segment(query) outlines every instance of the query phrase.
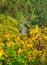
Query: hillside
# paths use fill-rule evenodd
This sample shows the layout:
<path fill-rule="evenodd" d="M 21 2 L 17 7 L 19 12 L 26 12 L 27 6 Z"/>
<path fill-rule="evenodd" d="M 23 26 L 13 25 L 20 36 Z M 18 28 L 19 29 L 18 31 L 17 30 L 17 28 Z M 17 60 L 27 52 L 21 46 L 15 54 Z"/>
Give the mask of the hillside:
<path fill-rule="evenodd" d="M 6 33 L 18 33 L 19 32 L 18 28 L 18 24 L 17 20 L 16 20 L 9 16 L 8 15 L 0 14 L 0 32 L 1 34 Z"/>
<path fill-rule="evenodd" d="M 0 0 L 0 65 L 47 65 L 47 0 Z"/>

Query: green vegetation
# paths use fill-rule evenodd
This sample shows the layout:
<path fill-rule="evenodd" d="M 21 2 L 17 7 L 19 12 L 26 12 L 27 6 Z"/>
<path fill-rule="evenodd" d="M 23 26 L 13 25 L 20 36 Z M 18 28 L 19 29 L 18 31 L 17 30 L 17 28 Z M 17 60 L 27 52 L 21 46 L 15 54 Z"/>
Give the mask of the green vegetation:
<path fill-rule="evenodd" d="M 33 18 L 33 20 L 37 18 L 39 21 L 43 21 L 42 20 L 46 21 L 47 19 L 47 0 L 21 0 L 23 1 L 19 0 L 1 0 L 0 3 L 0 8 L 2 9 L 0 9 L 2 13 L 8 14 L 13 17 L 18 19 L 18 21 L 22 21 L 23 18 L 23 22 L 25 17 L 27 20 L 30 19 L 32 20 Z"/>
<path fill-rule="evenodd" d="M 11 17 L 6 15 L 0 14 L 0 33 L 4 33 L 7 32 L 5 33 L 9 32 L 10 34 L 10 32 L 14 33 L 18 33 L 19 32 L 18 28 L 18 24 L 17 20 L 16 20 Z"/>
<path fill-rule="evenodd" d="M 47 0 L 0 0 L 0 65 L 47 65 Z M 22 34 L 21 32 L 22 30 L 22 26 L 21 24 L 25 25 L 23 27 L 25 26 L 25 29 L 27 26 L 27 30 L 26 34 Z"/>

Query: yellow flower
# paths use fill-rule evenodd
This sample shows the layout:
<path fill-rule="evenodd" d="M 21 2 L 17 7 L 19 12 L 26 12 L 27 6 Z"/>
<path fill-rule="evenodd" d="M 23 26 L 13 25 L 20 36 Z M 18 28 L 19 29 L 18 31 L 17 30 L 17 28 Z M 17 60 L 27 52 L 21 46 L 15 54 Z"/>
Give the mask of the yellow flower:
<path fill-rule="evenodd" d="M 19 54 L 23 52 L 23 51 L 20 47 L 17 52 Z"/>
<path fill-rule="evenodd" d="M 35 37 L 31 37 L 33 38 L 31 39 L 35 41 Z"/>
<path fill-rule="evenodd" d="M 0 49 L 0 55 L 1 57 L 4 53 L 4 50 L 2 49 Z"/>
<path fill-rule="evenodd" d="M 0 42 L 2 42 L 2 39 L 0 37 Z"/>
<path fill-rule="evenodd" d="M 8 46 L 6 47 L 10 47 L 15 45 L 15 43 L 13 42 L 9 42 L 5 44 Z"/>
<path fill-rule="evenodd" d="M 36 28 L 30 31 L 30 34 L 34 34 L 38 32 L 39 30 L 38 26 L 36 24 Z"/>
<path fill-rule="evenodd" d="M 4 43 L 0 43 L 0 46 L 4 46 Z"/>
<path fill-rule="evenodd" d="M 43 36 L 45 37 L 43 38 L 47 40 L 47 36 Z"/>
<path fill-rule="evenodd" d="M 41 35 L 41 33 L 38 33 L 35 37 L 35 38 L 39 38 L 37 37 Z"/>
<path fill-rule="evenodd" d="M 45 54 L 44 53 L 41 57 L 41 61 L 43 62 L 44 61 L 46 57 L 45 58 Z"/>
<path fill-rule="evenodd" d="M 0 23 L 0 27 L 3 27 L 2 23 L 1 25 Z"/>
<path fill-rule="evenodd" d="M 5 34 L 4 37 L 9 40 L 10 36 L 9 34 Z"/>
<path fill-rule="evenodd" d="M 4 45 L 4 43 L 0 43 L 0 47 L 1 49 Z"/>
<path fill-rule="evenodd" d="M 4 53 L 4 55 L 7 59 L 8 58 L 8 54 Z"/>
<path fill-rule="evenodd" d="M 32 43 L 31 45 L 30 43 L 25 46 L 30 47 L 32 48 Z"/>
<path fill-rule="evenodd" d="M 16 38 L 16 35 L 12 34 L 11 33 L 12 37 Z"/>
<path fill-rule="evenodd" d="M 37 54 L 41 55 L 42 51 L 36 49 L 32 52 L 34 52 L 34 55 L 39 55 Z"/>
<path fill-rule="evenodd" d="M 47 30 L 47 27 L 44 27 L 44 30 Z"/>
<path fill-rule="evenodd" d="M 22 41 L 19 41 L 23 44 L 26 44 Z"/>

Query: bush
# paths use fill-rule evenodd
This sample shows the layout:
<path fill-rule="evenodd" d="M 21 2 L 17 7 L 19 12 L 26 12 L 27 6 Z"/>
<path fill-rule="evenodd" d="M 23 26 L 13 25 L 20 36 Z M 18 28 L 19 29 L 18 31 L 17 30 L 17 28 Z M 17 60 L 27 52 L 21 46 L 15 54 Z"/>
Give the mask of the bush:
<path fill-rule="evenodd" d="M 35 26 L 35 28 L 30 30 L 28 33 L 23 35 L 19 33 L 20 34 L 15 34 L 9 33 L 1 34 L 0 37 L 0 64 L 3 65 L 1 64 L 10 65 L 16 65 L 14 64 L 21 65 L 32 65 L 30 64 L 35 65 L 39 65 L 37 64 L 43 65 L 47 65 L 47 57 L 46 59 L 47 55 L 47 34 L 46 36 L 47 32 L 47 27 L 41 28 L 40 28 L 37 26 Z"/>
<path fill-rule="evenodd" d="M 6 32 L 7 33 L 11 33 L 9 32 L 16 34 L 14 33 L 19 33 L 18 22 L 17 20 L 7 15 L 1 14 L 0 15 L 0 33 L 2 33 Z"/>

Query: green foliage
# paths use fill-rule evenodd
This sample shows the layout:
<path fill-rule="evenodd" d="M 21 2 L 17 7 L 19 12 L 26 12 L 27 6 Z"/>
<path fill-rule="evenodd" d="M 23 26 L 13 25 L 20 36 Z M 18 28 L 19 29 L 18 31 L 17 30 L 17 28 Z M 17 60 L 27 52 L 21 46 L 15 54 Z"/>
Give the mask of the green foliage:
<path fill-rule="evenodd" d="M 45 27 L 43 26 L 47 26 L 47 0 L 0 0 L 0 65 L 47 65 L 47 27 Z M 18 32 L 21 32 L 21 23 L 25 21 L 28 21 L 28 23 L 24 25 L 27 26 L 28 29 L 27 34 L 22 34 Z M 40 26 L 42 27 L 39 27 Z"/>
<path fill-rule="evenodd" d="M 41 21 L 39 18 L 39 17 L 44 17 L 45 20 L 44 20 L 44 22 L 47 21 L 47 15 L 46 14 L 47 14 L 47 0 L 23 0 L 21 1 L 21 0 L 3 0 L 3 1 L 1 0 L 0 2 L 1 2 L 1 4 L 3 4 L 2 9 L 1 9 L 1 12 L 4 12 L 5 14 L 8 14 L 18 19 L 18 21 L 20 20 L 20 21 L 22 21 L 22 15 L 24 17 L 26 16 L 27 19 L 31 19 L 32 20 L 33 19 L 34 20 L 36 17 L 38 19 Z M 19 17 L 20 16 L 20 18 Z M 1 1 L 2 1 L 2 2 Z M 5 3 L 4 3 L 5 2 Z M 4 4 L 3 3 L 4 3 Z M 21 20 L 20 19 L 21 19 Z"/>
<path fill-rule="evenodd" d="M 10 32 L 14 33 L 18 33 L 19 31 L 18 27 L 18 23 L 16 19 L 14 19 L 11 17 L 7 15 L 0 14 L 0 33 L 2 33 L 7 32 L 5 33 L 9 32 L 10 34 Z"/>
<path fill-rule="evenodd" d="M 0 60 L 0 65 L 2 65 L 2 62 Z"/>

